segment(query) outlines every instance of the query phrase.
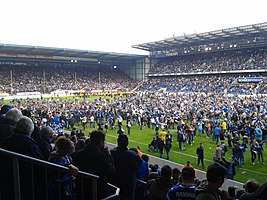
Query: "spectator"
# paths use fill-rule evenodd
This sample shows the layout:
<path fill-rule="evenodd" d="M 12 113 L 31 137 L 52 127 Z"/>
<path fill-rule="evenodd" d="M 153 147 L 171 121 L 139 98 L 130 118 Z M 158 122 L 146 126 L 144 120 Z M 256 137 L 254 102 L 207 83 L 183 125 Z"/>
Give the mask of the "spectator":
<path fill-rule="evenodd" d="M 85 140 L 83 139 L 78 139 L 77 143 L 75 145 L 75 152 L 77 152 L 84 149 L 86 146 Z"/>
<path fill-rule="evenodd" d="M 196 195 L 195 191 L 196 187 L 194 183 L 195 175 L 195 170 L 192 168 L 190 168 L 186 167 L 188 168 L 183 168 L 181 178 L 182 181 L 178 185 L 173 187 L 168 191 L 167 195 L 167 199 L 170 200 L 194 200 L 196 199 Z"/>
<path fill-rule="evenodd" d="M 237 189 L 239 189 L 235 186 L 231 186 L 229 187 L 228 188 L 228 192 L 229 196 L 228 200 L 235 200 L 236 198 L 235 199 L 236 195 L 235 194 Z"/>
<path fill-rule="evenodd" d="M 150 174 L 149 175 L 148 180 L 155 179 L 157 179 L 160 173 L 158 168 L 159 168 L 157 164 L 153 165 L 151 165 L 153 164 L 149 165 L 150 170 Z"/>
<path fill-rule="evenodd" d="M 166 165 L 162 167 L 161 171 L 161 175 L 156 179 L 152 179 L 147 182 L 147 187 L 149 191 L 149 200 L 159 200 L 166 199 L 166 195 L 168 191 L 173 187 L 171 179 L 172 171 L 171 167 L 167 165 Z"/>
<path fill-rule="evenodd" d="M 241 195 L 239 199 L 242 200 L 260 199 L 266 199 L 267 193 L 267 183 L 264 183 L 263 185 L 257 188 L 257 190 L 251 193 L 246 192 Z"/>
<path fill-rule="evenodd" d="M 185 165 L 184 163 L 184 168 L 189 167 L 189 168 L 193 168 L 193 167 L 190 162 L 191 161 L 187 161 Z"/>
<path fill-rule="evenodd" d="M 34 129 L 34 127 L 33 123 L 30 118 L 23 116 L 22 115 L 15 125 L 14 134 L 11 135 L 4 140 L 2 146 L 5 149 L 15 152 L 19 153 L 36 158 L 44 160 L 44 157 L 40 149 L 36 143 L 30 136 L 32 133 Z M 16 110 L 15 113 L 21 113 Z M 13 112 L 12 109 L 9 111 Z"/>
<path fill-rule="evenodd" d="M 257 150 L 258 160 L 259 165 L 260 163 L 264 164 L 263 152 L 262 143 L 260 143 L 256 142 L 255 144 L 256 152 Z"/>
<path fill-rule="evenodd" d="M 177 168 L 173 168 L 172 173 L 172 181 L 173 185 L 177 185 L 178 184 L 180 180 L 179 181 L 181 173 L 179 169 Z"/>
<path fill-rule="evenodd" d="M 228 167 L 227 174 L 227 179 L 233 180 L 235 175 L 236 175 L 236 168 L 235 170 L 236 165 L 233 161 L 233 159 L 231 158 L 229 158 L 229 162 L 227 162 Z"/>
<path fill-rule="evenodd" d="M 255 145 L 254 140 L 251 140 L 250 145 L 251 160 L 251 164 L 254 165 L 255 165 L 255 161 L 257 156 L 257 150 Z"/>
<path fill-rule="evenodd" d="M 144 199 L 147 192 L 145 187 L 144 183 L 140 183 L 140 180 L 146 182 L 148 180 L 149 174 L 149 170 L 148 163 L 149 159 L 148 155 L 144 154 L 142 154 L 141 159 L 142 157 L 142 161 L 141 165 L 138 170 L 136 178 L 138 179 L 136 182 L 135 197 L 136 200 L 140 200 Z"/>
<path fill-rule="evenodd" d="M 77 153 L 73 159 L 73 165 L 79 168 L 79 170 L 100 176 L 97 182 L 98 189 L 97 192 L 97 198 L 100 199 L 109 195 L 108 187 L 107 183 L 111 181 L 112 180 L 112 176 L 115 172 L 113 160 L 112 159 L 107 148 L 104 145 L 105 138 L 105 134 L 101 131 L 93 131 L 90 136 L 90 142 L 88 146 L 84 149 Z M 91 194 L 89 190 L 87 194 L 84 195 L 88 197 L 92 195 Z M 77 195 L 79 195 L 78 192 Z"/>
<path fill-rule="evenodd" d="M 48 160 L 53 163 L 68 167 L 72 173 L 64 175 L 63 177 L 58 178 L 56 174 L 57 178 L 53 179 L 50 180 L 49 189 L 49 199 L 53 200 L 68 199 L 73 199 L 74 197 L 74 183 L 72 182 L 73 176 L 71 175 L 75 175 L 78 171 L 78 168 L 77 168 L 71 164 L 71 159 L 70 155 L 74 152 L 75 148 L 73 142 L 69 139 L 64 136 L 61 136 L 56 140 L 55 144 L 55 148 L 56 150 L 51 153 Z M 60 189 L 60 193 L 59 195 L 59 191 Z M 60 183 L 60 188 L 59 186 Z"/>
<path fill-rule="evenodd" d="M 143 181 L 147 181 L 149 174 L 149 168 L 148 166 L 149 156 L 145 154 L 142 154 L 141 158 L 142 160 L 142 162 L 138 170 L 137 174 L 137 178 Z"/>
<path fill-rule="evenodd" d="M 222 149 L 219 144 L 218 144 L 215 150 L 215 160 L 221 160 L 222 158 Z"/>
<path fill-rule="evenodd" d="M 263 132 L 260 126 L 260 124 L 257 124 L 255 129 L 256 141 L 259 143 L 263 142 L 262 141 Z"/>
<path fill-rule="evenodd" d="M 0 119 L 0 143 L 4 141 L 3 140 L 9 136 L 11 136 L 15 128 L 15 125 L 18 120 L 23 116 L 21 112 L 21 111 L 16 108 L 12 108 L 8 110 L 3 118 Z M 30 135 L 33 133 L 31 132 L 29 135 Z"/>
<path fill-rule="evenodd" d="M 5 139 L 2 144 L 1 147 L 7 150 L 22 154 L 39 159 L 43 160 L 44 158 L 41 151 L 36 143 L 30 136 L 33 130 L 34 130 L 34 126 L 32 120 L 26 116 L 22 116 L 17 122 L 15 128 L 14 133 L 10 136 Z M 44 194 L 43 187 L 44 189 L 43 181 L 44 177 L 43 177 L 41 172 L 36 168 L 32 169 L 29 163 L 20 163 L 20 167 L 19 171 L 20 175 L 20 180 L 22 184 L 20 184 L 21 198 L 23 200 L 33 199 L 33 198 L 42 200 L 44 197 L 43 192 Z M 4 199 L 13 199 L 14 188 L 10 186 L 14 184 L 10 178 L 10 174 L 13 173 L 9 170 L 14 170 L 10 162 L 8 161 L 3 162 L 3 159 L 1 162 L 1 169 L 0 173 L 1 177 L 1 197 Z M 34 188 L 34 191 L 30 190 L 30 188 Z"/>
<path fill-rule="evenodd" d="M 238 154 L 240 150 L 239 145 L 236 141 L 234 144 L 234 147 L 232 149 L 232 156 L 234 160 L 234 161 L 238 167 L 240 166 Z"/>
<path fill-rule="evenodd" d="M 45 126 L 46 127 L 42 127 L 41 132 L 41 142 L 39 146 L 44 156 L 45 160 L 48 160 L 49 157 L 51 152 L 52 152 L 52 147 L 51 145 L 53 138 L 54 131 L 53 130 L 51 127 Z"/>
<path fill-rule="evenodd" d="M 135 185 L 137 173 L 142 161 L 141 159 L 136 152 L 127 148 L 128 144 L 128 139 L 127 135 L 119 135 L 117 141 L 118 146 L 110 151 L 112 157 L 114 161 L 115 166 L 114 185 L 115 185 L 120 188 L 120 191 L 119 198 L 123 200 L 133 200 L 135 197 Z"/>
<path fill-rule="evenodd" d="M 166 140 L 166 142 L 164 146 L 166 153 L 167 156 L 166 159 L 169 160 L 169 153 L 172 147 L 171 141 L 170 140 Z"/>
<path fill-rule="evenodd" d="M 128 124 L 126 124 L 127 126 L 128 134 L 130 134 L 131 130 L 131 128 L 132 124 L 130 119 L 128 119 L 126 123 Z"/>
<path fill-rule="evenodd" d="M 181 150 L 185 150 L 184 144 L 186 140 L 186 138 L 185 134 L 182 130 L 178 130 L 180 131 L 177 131 L 177 141 L 179 145 L 179 149 Z"/>
<path fill-rule="evenodd" d="M 221 129 L 217 123 L 216 126 L 214 130 L 214 135 L 216 144 L 220 143 L 219 142 L 219 138 L 222 133 L 221 134 Z"/>
<path fill-rule="evenodd" d="M 226 152 L 227 154 L 228 149 L 224 142 L 225 141 L 221 141 L 222 157 L 225 157 Z"/>
<path fill-rule="evenodd" d="M 124 130 L 122 126 L 123 125 L 120 125 L 118 131 L 116 132 L 120 135 L 123 135 L 124 134 Z"/>
<path fill-rule="evenodd" d="M 201 161 L 202 169 L 206 168 L 204 166 L 204 148 L 202 143 L 201 142 L 199 146 L 196 150 L 196 153 L 198 157 L 198 167 L 200 164 Z"/>
<path fill-rule="evenodd" d="M 157 146 L 158 151 L 159 149 L 160 158 L 162 158 L 164 149 L 164 142 L 161 137 L 158 137 Z"/>
<path fill-rule="evenodd" d="M 249 180 L 245 183 L 243 187 L 244 187 L 245 191 L 245 192 L 252 193 L 256 191 L 260 186 L 257 182 L 256 180 L 252 179 Z"/>
<path fill-rule="evenodd" d="M 148 146 L 148 151 L 152 152 L 156 152 L 157 150 L 157 142 L 155 137 L 154 136 L 151 142 Z"/>
<path fill-rule="evenodd" d="M 207 181 L 204 181 L 197 187 L 196 192 L 196 200 L 202 200 L 206 199 L 213 200 L 220 200 L 220 191 L 219 189 L 222 185 L 224 183 L 224 179 L 226 175 L 226 168 L 221 165 L 217 163 L 213 163 L 208 167 L 206 175 Z"/>
<path fill-rule="evenodd" d="M 11 105 L 6 104 L 2 106 L 0 112 L 0 117 L 4 116 L 12 107 Z"/>
<path fill-rule="evenodd" d="M 34 124 L 34 129 L 31 135 L 31 136 L 35 141 L 41 150 L 42 150 L 42 140 L 40 130 L 38 126 L 37 128 L 37 124 Z M 30 118 L 31 120 L 32 118 L 31 111 L 28 109 L 24 109 L 20 112 L 24 115 L 22 116 L 26 116 Z M 49 155 L 45 155 L 46 160 L 47 160 Z"/>

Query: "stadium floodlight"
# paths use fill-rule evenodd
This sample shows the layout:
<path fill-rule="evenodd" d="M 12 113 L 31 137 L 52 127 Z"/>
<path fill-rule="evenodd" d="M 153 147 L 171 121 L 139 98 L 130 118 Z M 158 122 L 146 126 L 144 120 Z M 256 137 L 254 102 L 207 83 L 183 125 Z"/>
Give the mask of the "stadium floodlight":
<path fill-rule="evenodd" d="M 77 62 L 77 60 L 74 60 L 74 62 Z"/>
<path fill-rule="evenodd" d="M 115 65 L 112 67 L 115 69 L 118 67 Z"/>
<path fill-rule="evenodd" d="M 74 60 L 71 60 L 71 62 L 74 62 Z"/>
<path fill-rule="evenodd" d="M 101 64 L 100 60 L 99 62 L 98 60 L 98 64 Z"/>

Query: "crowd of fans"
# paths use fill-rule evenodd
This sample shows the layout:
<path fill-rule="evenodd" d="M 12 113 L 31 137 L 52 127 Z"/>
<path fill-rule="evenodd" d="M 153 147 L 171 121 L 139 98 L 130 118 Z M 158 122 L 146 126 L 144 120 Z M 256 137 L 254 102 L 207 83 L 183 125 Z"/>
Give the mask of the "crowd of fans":
<path fill-rule="evenodd" d="M 252 70 L 265 69 L 267 65 L 267 58 L 266 51 L 256 50 L 255 51 L 249 50 L 249 51 L 246 50 L 242 51 L 234 51 L 214 53 L 209 53 L 194 55 L 186 55 L 178 57 L 173 57 L 160 60 L 154 67 L 150 69 L 150 73 L 158 73 L 162 74 L 177 73 L 196 73 L 201 72 L 222 71 L 245 70 Z"/>
<path fill-rule="evenodd" d="M 90 137 L 86 137 L 80 132 L 74 130 L 69 134 L 56 134 L 50 126 L 58 120 L 56 114 L 53 118 L 53 121 L 47 117 L 47 121 L 42 120 L 41 124 L 33 123 L 32 119 L 36 120 L 27 109 L 21 111 L 8 105 L 4 105 L 1 109 L 0 123 L 1 127 L 1 133 L 0 146 L 5 149 L 65 166 L 70 167 L 70 173 L 65 175 L 59 179 L 53 179 L 49 181 L 48 199 L 53 199 L 72 199 L 80 199 L 77 186 L 73 183 L 73 178 L 79 170 L 95 174 L 99 176 L 97 194 L 97 198 L 100 199 L 109 195 L 108 182 L 112 183 L 120 188 L 119 199 L 136 199 L 140 200 L 144 199 L 153 200 L 166 199 L 170 200 L 175 199 L 221 199 L 225 200 L 232 199 L 264 199 L 267 191 L 266 183 L 261 186 L 254 180 L 247 181 L 243 190 L 233 187 L 229 187 L 227 192 L 219 190 L 228 174 L 231 163 L 219 158 L 215 159 L 214 163 L 208 166 L 206 176 L 206 180 L 200 181 L 196 178 L 194 169 L 190 162 L 186 163 L 181 171 L 177 168 L 172 169 L 170 166 L 166 165 L 160 169 L 157 165 L 149 164 L 149 157 L 141 152 L 139 148 L 128 148 L 128 137 L 123 133 L 118 136 L 117 143 L 117 147 L 109 150 L 105 145 L 105 134 L 101 125 L 98 129 L 90 133 Z M 27 190 L 25 184 L 22 188 L 22 199 L 32 199 L 35 192 Z M 59 190 L 57 185 L 57 181 L 64 181 L 64 186 Z M 1 198 L 5 199 L 7 194 L 5 190 L 1 190 Z M 7 185 L 2 180 L 0 188 L 5 189 Z M 42 199 L 43 194 L 38 193 L 38 199 Z M 178 122 L 177 128 L 179 133 L 181 127 Z M 162 130 L 168 129 L 168 122 Z M 257 141 L 260 140 L 256 134 Z M 28 106 L 32 102 L 27 102 Z M 57 191 L 61 191 L 60 196 Z M 224 124 L 221 129 L 224 130 Z M 35 190 L 41 189 L 37 187 Z"/>
<path fill-rule="evenodd" d="M 163 89 L 167 92 L 193 92 L 214 93 L 225 93 L 239 95 L 266 94 L 267 90 L 266 85 L 266 81 L 264 80 L 259 83 L 237 83 L 236 79 L 241 77 L 239 76 L 191 76 L 189 77 L 162 77 L 152 78 L 142 84 L 138 89 L 140 91 L 148 91 L 153 92 L 158 91 Z M 264 75 L 260 77 L 266 78 Z"/>
<path fill-rule="evenodd" d="M 97 193 L 98 199 L 102 198 L 110 194 L 107 184 L 109 182 L 120 188 L 120 199 L 155 199 L 264 199 L 267 191 L 265 183 L 261 186 L 251 179 L 245 185 L 245 190 L 241 191 L 231 187 L 228 191 L 219 191 L 225 178 L 234 179 L 235 167 L 242 167 L 245 161 L 244 156 L 249 147 L 253 167 L 258 156 L 257 168 L 264 166 L 263 149 L 265 144 L 267 148 L 267 96 L 243 96 L 239 94 L 266 94 L 266 86 L 265 81 L 258 83 L 236 83 L 237 76 L 217 76 L 171 77 L 152 78 L 139 86 L 140 94 L 128 95 L 124 98 L 115 96 L 114 99 L 102 98 L 96 99 L 92 102 L 85 98 L 81 100 L 75 97 L 71 100 L 55 99 L 16 99 L 11 102 L 12 106 L 8 105 L 1 105 L 0 128 L 0 147 L 36 158 L 69 167 L 71 172 L 63 176 L 60 181 L 66 183 L 60 195 L 67 199 L 80 199 L 79 193 L 72 189 L 78 186 L 71 181 L 79 169 L 99 176 Z M 2 71 L 0 79 L 1 91 L 12 93 L 32 91 L 49 92 L 59 89 L 66 90 L 88 90 L 99 89 L 103 90 L 121 88 L 127 89 L 135 87 L 135 83 L 115 69 L 75 68 L 58 65 L 47 66 L 42 71 L 40 66 L 19 65 L 21 66 L 2 66 Z M 203 137 L 204 134 L 217 145 L 213 158 L 214 163 L 207 167 L 206 181 L 201 182 L 196 179 L 193 167 L 188 162 L 180 172 L 177 168 L 173 169 L 167 165 L 160 169 L 155 165 L 148 165 L 149 157 L 141 152 L 140 148 L 128 148 L 128 140 L 127 133 L 132 134 L 131 128 L 134 124 L 141 130 L 145 127 L 155 130 L 155 137 L 149 145 L 149 151 L 158 152 L 162 159 L 164 150 L 168 159 L 174 136 L 170 130 L 175 130 L 177 142 L 181 151 L 185 151 L 185 145 L 193 145 L 194 137 Z M 254 69 L 264 69 L 266 65 L 266 53 L 261 52 L 232 53 L 220 55 L 210 55 L 187 56 L 160 61 L 150 72 L 160 73 L 223 71 Z M 117 147 L 109 150 L 105 145 L 105 132 L 118 127 Z M 59 199 L 58 194 L 57 180 L 51 179 L 49 191 L 49 199 Z M 201 143 L 196 149 L 199 164 L 204 170 L 204 150 Z M 82 125 L 84 130 L 88 126 L 99 129 L 91 132 L 90 137 L 84 136 L 83 131 L 75 130 L 75 124 Z M 25 192 L 23 197 L 30 200 L 34 192 Z M 224 155 L 228 152 L 231 147 L 231 159 L 227 162 Z M 71 128 L 72 132 L 68 134 L 63 133 L 65 128 Z M 6 192 L 2 189 L 0 195 L 5 199 Z M 126 134 L 123 128 L 123 123 L 127 128 Z M 7 186 L 1 182 L 1 189 Z M 12 88 L 10 83 L 11 75 L 12 70 Z"/>
<path fill-rule="evenodd" d="M 15 94 L 19 92 L 36 92 L 49 93 L 56 90 L 84 90 L 88 91 L 95 90 L 113 90 L 118 88 L 123 89 L 127 91 L 135 87 L 137 83 L 122 72 L 113 68 L 108 67 L 68 66 L 57 64 L 38 64 L 12 65 L 2 64 L 0 67 L 1 68 L 0 83 L 0 92 L 5 93 L 10 93 Z"/>

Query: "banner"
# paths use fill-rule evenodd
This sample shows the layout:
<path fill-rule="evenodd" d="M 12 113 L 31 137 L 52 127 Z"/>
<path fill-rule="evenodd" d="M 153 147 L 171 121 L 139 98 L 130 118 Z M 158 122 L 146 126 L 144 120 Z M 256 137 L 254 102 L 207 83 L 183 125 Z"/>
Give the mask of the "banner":
<path fill-rule="evenodd" d="M 237 78 L 237 82 L 240 83 L 258 83 L 262 81 L 264 79 L 261 77 L 246 77 L 242 78 Z"/>

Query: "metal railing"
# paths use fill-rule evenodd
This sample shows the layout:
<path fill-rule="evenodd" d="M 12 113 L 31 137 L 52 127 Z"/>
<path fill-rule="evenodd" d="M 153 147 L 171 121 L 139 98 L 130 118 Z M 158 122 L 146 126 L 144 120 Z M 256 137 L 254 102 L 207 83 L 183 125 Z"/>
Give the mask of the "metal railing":
<path fill-rule="evenodd" d="M 39 200 L 40 198 L 45 200 L 49 200 L 49 192 L 51 188 L 51 180 L 55 183 L 54 186 L 55 186 L 57 199 L 63 199 L 62 194 L 62 190 L 66 185 L 66 181 L 64 184 L 64 177 L 68 175 L 69 177 L 67 184 L 70 184 L 67 186 L 80 186 L 77 188 L 69 187 L 70 195 L 71 200 L 77 199 L 75 197 L 75 193 L 79 192 L 79 200 L 89 199 L 96 200 L 97 198 L 97 181 L 99 177 L 95 175 L 80 171 L 75 175 L 75 178 L 71 175 L 68 167 L 66 167 L 52 163 L 27 156 L 6 150 L 0 148 L 0 171 L 1 175 L 0 184 L 0 200 L 10 199 L 19 200 L 23 199 L 23 190 L 26 184 L 28 188 L 27 199 Z M 105 200 L 109 200 L 117 198 L 119 194 L 119 188 L 118 188 L 110 184 L 107 186 L 115 193 L 110 196 L 105 198 Z M 89 196 L 84 196 L 85 190 L 87 195 L 89 194 Z M 8 192 L 8 197 L 4 195 Z M 25 179 L 27 183 L 23 182 Z M 81 184 L 76 184 L 78 182 Z M 9 179 L 12 177 L 12 180 Z"/>

